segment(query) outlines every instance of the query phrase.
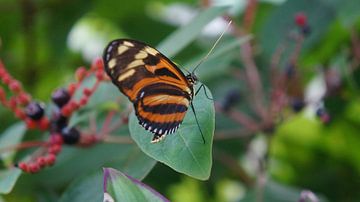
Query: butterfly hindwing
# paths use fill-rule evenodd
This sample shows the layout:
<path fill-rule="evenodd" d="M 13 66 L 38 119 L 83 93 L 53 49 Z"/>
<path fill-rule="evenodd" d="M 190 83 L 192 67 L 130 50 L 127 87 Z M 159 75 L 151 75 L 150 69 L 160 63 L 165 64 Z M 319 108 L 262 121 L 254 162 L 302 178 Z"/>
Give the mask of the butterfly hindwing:
<path fill-rule="evenodd" d="M 184 117 L 193 96 L 193 88 L 179 68 L 167 58 L 155 49 L 141 42 L 125 39 L 118 39 L 109 43 L 105 50 L 104 55 L 105 70 L 110 77 L 112 81 L 130 100 L 134 105 L 136 115 L 141 125 L 146 129 L 155 134 L 152 142 L 158 142 L 168 134 L 174 133 L 181 123 Z"/>

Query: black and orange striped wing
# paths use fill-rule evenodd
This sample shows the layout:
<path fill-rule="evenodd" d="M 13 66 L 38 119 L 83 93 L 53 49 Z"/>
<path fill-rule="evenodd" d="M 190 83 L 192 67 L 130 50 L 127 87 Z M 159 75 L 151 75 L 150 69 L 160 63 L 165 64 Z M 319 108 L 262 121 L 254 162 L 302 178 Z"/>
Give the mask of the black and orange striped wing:
<path fill-rule="evenodd" d="M 126 39 L 118 39 L 109 43 L 104 52 L 103 58 L 105 65 L 105 69 L 114 84 L 118 87 L 121 92 L 125 94 L 134 105 L 136 115 L 141 125 L 147 130 L 151 131 L 154 135 L 152 142 L 158 142 L 168 134 L 174 133 L 180 125 L 184 118 L 189 105 L 193 96 L 193 86 L 187 80 L 185 76 L 178 67 L 158 51 L 150 46 L 138 41 Z"/>

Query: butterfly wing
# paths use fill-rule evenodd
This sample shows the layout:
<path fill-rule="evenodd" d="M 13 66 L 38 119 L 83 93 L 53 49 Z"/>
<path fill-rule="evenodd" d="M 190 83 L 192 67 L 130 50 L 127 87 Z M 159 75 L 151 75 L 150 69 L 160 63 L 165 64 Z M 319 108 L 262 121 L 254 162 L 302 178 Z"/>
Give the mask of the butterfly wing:
<path fill-rule="evenodd" d="M 155 49 L 141 42 L 125 39 L 118 39 L 109 43 L 105 50 L 104 55 L 105 70 L 110 77 L 112 81 L 130 100 L 134 105 L 136 114 L 141 125 L 146 129 L 155 134 L 152 142 L 158 142 L 168 134 L 175 132 L 181 123 L 187 110 L 193 95 L 193 89 L 183 74 L 176 65 Z"/>

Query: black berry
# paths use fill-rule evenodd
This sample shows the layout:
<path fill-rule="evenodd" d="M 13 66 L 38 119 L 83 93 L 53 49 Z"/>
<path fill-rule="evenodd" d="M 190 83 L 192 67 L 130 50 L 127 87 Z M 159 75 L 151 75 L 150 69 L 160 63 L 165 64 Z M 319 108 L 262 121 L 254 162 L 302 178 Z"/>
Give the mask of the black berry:
<path fill-rule="evenodd" d="M 50 131 L 54 133 L 61 133 L 62 129 L 66 127 L 68 124 L 68 117 L 63 116 L 58 108 L 54 110 L 52 115 L 50 127 Z"/>
<path fill-rule="evenodd" d="M 44 106 L 41 104 L 37 102 L 30 102 L 32 103 L 28 104 L 25 110 L 26 115 L 33 120 L 39 120 L 43 117 L 44 113 Z"/>
<path fill-rule="evenodd" d="M 72 127 L 66 127 L 62 129 L 61 134 L 62 137 L 65 144 L 69 144 L 69 145 L 78 143 L 78 142 L 80 138 L 80 133 L 76 128 Z"/>
<path fill-rule="evenodd" d="M 66 104 L 67 104 L 71 97 L 69 93 L 66 89 L 62 88 L 60 88 L 53 92 L 52 96 L 52 100 L 57 106 L 61 108 L 62 107 Z"/>
<path fill-rule="evenodd" d="M 306 36 L 310 35 L 311 31 L 311 27 L 308 25 L 304 25 L 306 26 L 301 27 L 301 31 L 304 36 Z"/>
<path fill-rule="evenodd" d="M 291 105 L 292 108 L 294 112 L 299 112 L 304 108 L 305 104 L 306 103 L 302 100 L 304 99 L 298 98 L 296 98 L 292 100 Z"/>
<path fill-rule="evenodd" d="M 225 98 L 222 104 L 222 107 L 224 111 L 226 111 L 230 110 L 230 108 L 238 102 L 240 101 L 241 96 L 239 91 L 237 90 L 230 90 L 225 96 Z"/>
<path fill-rule="evenodd" d="M 316 114 L 318 117 L 322 117 L 325 113 L 326 115 L 326 110 L 322 107 L 321 107 L 316 110 Z"/>

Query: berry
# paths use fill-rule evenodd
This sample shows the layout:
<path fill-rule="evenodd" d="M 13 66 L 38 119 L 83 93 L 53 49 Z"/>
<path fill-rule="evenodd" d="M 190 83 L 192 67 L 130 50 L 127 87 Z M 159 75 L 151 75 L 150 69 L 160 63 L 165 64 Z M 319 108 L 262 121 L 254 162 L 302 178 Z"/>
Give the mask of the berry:
<path fill-rule="evenodd" d="M 294 112 L 299 112 L 304 108 L 305 104 L 304 100 L 300 98 L 294 98 L 291 103 L 291 106 Z"/>
<path fill-rule="evenodd" d="M 63 142 L 63 140 L 60 134 L 56 133 L 52 133 L 50 137 L 50 142 L 53 146 L 53 144 L 57 144 L 61 145 Z"/>
<path fill-rule="evenodd" d="M 25 172 L 29 172 L 29 168 L 27 164 L 23 162 L 21 162 L 16 166 L 19 168 L 23 171 Z"/>
<path fill-rule="evenodd" d="M 88 88 L 86 88 L 83 90 L 83 94 L 87 96 L 90 96 L 92 94 L 92 90 Z"/>
<path fill-rule="evenodd" d="M 70 95 L 73 95 L 75 92 L 77 88 L 77 83 L 71 83 L 68 88 L 68 91 Z"/>
<path fill-rule="evenodd" d="M 56 111 L 53 115 L 52 120 L 50 126 L 50 131 L 54 133 L 59 133 L 63 130 L 62 129 L 66 127 L 68 123 L 68 118 L 64 116 L 58 111 Z"/>
<path fill-rule="evenodd" d="M 316 114 L 319 118 L 320 117 L 326 113 L 326 110 L 323 108 L 321 107 L 316 110 Z"/>
<path fill-rule="evenodd" d="M 48 154 L 45 158 L 46 164 L 49 166 L 53 165 L 55 163 L 56 159 L 56 155 L 52 154 Z"/>
<path fill-rule="evenodd" d="M 13 111 L 15 112 L 15 116 L 20 119 L 23 120 L 27 117 L 26 116 L 24 112 L 18 108 L 17 108 Z"/>
<path fill-rule="evenodd" d="M 44 106 L 41 104 L 37 102 L 30 102 L 32 103 L 28 104 L 25 110 L 26 115 L 33 120 L 39 120 L 43 117 L 44 113 Z"/>
<path fill-rule="evenodd" d="M 75 75 L 77 81 L 82 81 L 85 77 L 87 72 L 85 68 L 86 67 L 80 67 L 76 70 Z"/>
<path fill-rule="evenodd" d="M 12 80 L 9 85 L 9 89 L 14 92 L 20 92 L 22 88 L 21 84 L 17 81 L 16 80 Z"/>
<path fill-rule="evenodd" d="M 59 153 L 60 152 L 62 148 L 60 144 L 55 144 L 53 145 L 48 148 L 48 152 L 51 154 L 55 154 L 55 155 Z"/>
<path fill-rule="evenodd" d="M 311 27 L 308 25 L 304 25 L 301 29 L 302 34 L 305 36 L 306 36 L 310 35 L 311 31 Z"/>
<path fill-rule="evenodd" d="M 29 166 L 29 171 L 32 173 L 37 173 L 40 169 L 40 165 L 36 163 L 31 163 Z"/>
<path fill-rule="evenodd" d="M 36 122 L 33 120 L 29 118 L 26 118 L 25 121 L 27 128 L 28 129 L 35 129 L 37 126 Z"/>
<path fill-rule="evenodd" d="M 71 97 L 69 93 L 66 89 L 62 88 L 59 89 L 57 89 L 54 93 L 53 91 L 52 97 L 52 101 L 60 108 L 64 106 L 64 105 L 68 103 Z"/>
<path fill-rule="evenodd" d="M 296 14 L 295 17 L 295 21 L 296 25 L 300 26 L 301 27 L 305 26 L 307 23 L 307 16 L 304 14 L 306 13 L 300 12 Z"/>
<path fill-rule="evenodd" d="M 86 105 L 89 99 L 87 98 L 89 97 L 82 97 L 79 102 L 81 106 L 82 106 Z"/>
<path fill-rule="evenodd" d="M 224 111 L 226 111 L 230 110 L 230 108 L 234 106 L 238 101 L 239 103 L 240 98 L 240 94 L 238 90 L 230 90 L 225 96 L 225 98 L 222 104 L 222 107 Z"/>
<path fill-rule="evenodd" d="M 18 100 L 19 104 L 24 105 L 30 104 L 29 103 L 31 99 L 31 97 L 27 94 L 23 92 L 20 92 L 18 96 Z"/>
<path fill-rule="evenodd" d="M 80 133 L 76 128 L 72 127 L 66 127 L 62 129 L 61 133 L 63 140 L 65 144 L 69 144 L 69 145 L 78 143 L 78 142 L 80 138 Z"/>
<path fill-rule="evenodd" d="M 36 159 L 36 163 L 41 167 L 45 167 L 46 166 L 46 162 L 45 157 L 39 157 Z"/>
<path fill-rule="evenodd" d="M 46 117 L 44 117 L 40 119 L 39 124 L 39 128 L 44 131 L 48 129 L 50 124 L 49 121 L 50 120 Z"/>

